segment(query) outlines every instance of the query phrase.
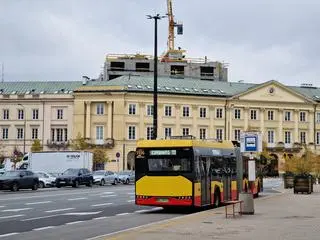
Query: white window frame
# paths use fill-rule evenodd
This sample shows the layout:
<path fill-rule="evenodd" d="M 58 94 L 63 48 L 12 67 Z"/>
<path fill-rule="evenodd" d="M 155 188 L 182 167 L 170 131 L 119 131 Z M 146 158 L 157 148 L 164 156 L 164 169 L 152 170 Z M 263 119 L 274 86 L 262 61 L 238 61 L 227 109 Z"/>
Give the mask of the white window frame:
<path fill-rule="evenodd" d="M 172 106 L 166 105 L 164 108 L 164 116 L 169 117 L 173 116 L 172 115 Z"/>
<path fill-rule="evenodd" d="M 3 109 L 3 120 L 9 120 L 9 114 L 10 116 L 9 112 L 10 113 L 9 109 Z"/>
<path fill-rule="evenodd" d="M 187 136 L 190 135 L 190 128 L 182 128 L 182 134 L 183 136 Z"/>
<path fill-rule="evenodd" d="M 306 117 L 307 115 L 305 111 L 301 111 L 300 113 L 299 111 L 299 121 L 302 122 L 306 122 Z"/>
<path fill-rule="evenodd" d="M 104 115 L 104 108 L 105 104 L 103 103 L 97 103 L 96 106 L 96 114 L 99 115 Z"/>
<path fill-rule="evenodd" d="M 200 128 L 199 131 L 199 138 L 204 140 L 205 139 L 207 138 L 207 134 L 205 133 L 207 133 L 207 129 L 205 128 Z"/>
<path fill-rule="evenodd" d="M 292 135 L 291 131 L 285 131 L 284 134 L 284 143 L 287 144 L 291 144 L 292 142 Z"/>
<path fill-rule="evenodd" d="M 251 109 L 250 112 L 250 120 L 258 120 L 257 111 L 256 109 Z"/>
<path fill-rule="evenodd" d="M 236 108 L 235 110 L 234 108 L 234 119 L 241 119 L 241 109 Z"/>
<path fill-rule="evenodd" d="M 222 119 L 223 117 L 223 108 L 216 108 L 216 118 L 218 119 Z"/>
<path fill-rule="evenodd" d="M 240 141 L 240 137 L 241 131 L 240 129 L 234 129 L 234 140 L 236 141 Z"/>
<path fill-rule="evenodd" d="M 316 122 L 319 123 L 320 123 L 320 112 L 317 112 L 316 115 Z"/>
<path fill-rule="evenodd" d="M 206 118 L 207 116 L 207 108 L 205 107 L 200 107 L 199 111 L 200 117 L 201 118 Z"/>
<path fill-rule="evenodd" d="M 63 120 L 63 111 L 64 113 L 63 109 L 57 109 L 57 119 L 59 120 Z"/>
<path fill-rule="evenodd" d="M 273 130 L 268 130 L 267 135 L 267 142 L 270 144 L 275 143 L 275 131 Z"/>
<path fill-rule="evenodd" d="M 24 120 L 25 116 L 24 115 L 24 109 L 18 109 L 18 120 Z"/>
<path fill-rule="evenodd" d="M 136 109 L 137 111 L 136 106 L 136 104 L 130 103 L 128 106 L 128 114 L 131 115 L 136 115 Z"/>
<path fill-rule="evenodd" d="M 39 129 L 37 128 L 32 128 L 31 131 L 31 139 L 33 140 L 38 139 L 39 135 Z"/>
<path fill-rule="evenodd" d="M 146 111 L 146 115 L 149 116 L 153 116 L 153 114 L 154 110 L 153 105 L 147 105 Z"/>
<path fill-rule="evenodd" d="M 269 121 L 273 121 L 275 119 L 274 116 L 275 111 L 273 110 L 268 110 L 267 114 L 267 118 Z"/>
<path fill-rule="evenodd" d="M 320 131 L 316 132 L 316 145 L 320 145 L 320 132 L 318 132 Z"/>
<path fill-rule="evenodd" d="M 299 139 L 301 144 L 306 144 L 307 138 L 307 133 L 305 131 L 301 131 L 299 134 Z"/>
<path fill-rule="evenodd" d="M 172 135 L 172 128 L 171 127 L 168 127 L 164 128 L 164 135 L 165 139 L 171 137 Z"/>
<path fill-rule="evenodd" d="M 9 132 L 9 128 L 5 127 L 2 128 L 2 133 L 1 137 L 3 137 L 0 139 L 4 140 L 8 140 Z"/>
<path fill-rule="evenodd" d="M 96 126 L 96 140 L 104 140 L 104 126 L 100 125 Z"/>
<path fill-rule="evenodd" d="M 24 137 L 24 128 L 20 127 L 18 127 L 17 130 L 17 140 L 22 140 Z"/>
<path fill-rule="evenodd" d="M 39 109 L 32 109 L 32 119 L 34 120 L 38 120 L 39 118 Z"/>
<path fill-rule="evenodd" d="M 291 121 L 292 117 L 291 115 L 292 115 L 291 111 L 285 111 L 284 117 L 284 121 Z"/>
<path fill-rule="evenodd" d="M 188 106 L 183 106 L 182 109 L 182 116 L 185 117 L 190 117 L 190 107 Z"/>
<path fill-rule="evenodd" d="M 223 129 L 221 128 L 217 128 L 216 131 L 216 139 L 219 140 L 223 140 L 224 138 L 223 133 Z"/>
<path fill-rule="evenodd" d="M 130 125 L 132 126 L 128 126 L 128 139 L 131 140 L 136 140 L 136 126 Z"/>
<path fill-rule="evenodd" d="M 151 140 L 153 137 L 153 127 L 149 126 L 146 128 L 146 138 L 147 140 Z"/>

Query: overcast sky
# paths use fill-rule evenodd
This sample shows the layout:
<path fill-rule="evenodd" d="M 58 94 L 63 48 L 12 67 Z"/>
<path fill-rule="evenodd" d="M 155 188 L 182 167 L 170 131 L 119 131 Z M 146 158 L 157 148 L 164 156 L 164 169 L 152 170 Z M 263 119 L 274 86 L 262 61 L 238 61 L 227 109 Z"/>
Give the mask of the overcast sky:
<path fill-rule="evenodd" d="M 0 62 L 4 62 L 5 70 L 5 81 L 40 80 L 80 80 L 82 75 L 97 77 L 102 68 L 105 56 L 109 53 L 153 53 L 153 22 L 146 19 L 145 15 L 157 13 L 166 14 L 166 0 L 0 0 Z M 258 83 L 274 79 L 286 84 L 300 85 L 302 83 L 311 83 L 320 87 L 320 0 L 219 0 L 173 0 L 175 18 L 184 23 L 184 36 L 176 36 L 176 45 L 187 50 L 187 57 L 204 57 L 229 63 L 229 81 L 243 80 Z M 159 24 L 159 53 L 166 51 L 168 21 L 164 18 Z"/>

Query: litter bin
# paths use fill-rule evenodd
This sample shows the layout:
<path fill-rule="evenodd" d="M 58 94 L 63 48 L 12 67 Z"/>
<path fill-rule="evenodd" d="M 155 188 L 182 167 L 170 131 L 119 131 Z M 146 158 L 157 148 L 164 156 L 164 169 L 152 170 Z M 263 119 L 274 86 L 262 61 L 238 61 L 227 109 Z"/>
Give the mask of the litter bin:
<path fill-rule="evenodd" d="M 243 201 L 241 212 L 241 214 L 249 214 L 253 215 L 254 213 L 254 201 L 253 194 L 251 193 L 242 192 L 240 193 L 239 194 L 239 200 L 242 201 Z"/>

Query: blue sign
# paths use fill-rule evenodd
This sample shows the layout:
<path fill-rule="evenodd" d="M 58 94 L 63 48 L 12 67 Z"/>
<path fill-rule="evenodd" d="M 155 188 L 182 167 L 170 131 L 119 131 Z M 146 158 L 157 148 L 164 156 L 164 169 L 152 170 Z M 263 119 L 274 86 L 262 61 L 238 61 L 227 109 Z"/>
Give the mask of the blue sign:
<path fill-rule="evenodd" d="M 248 152 L 252 152 L 250 151 L 254 152 L 258 151 L 258 137 L 256 136 L 245 136 L 244 142 L 245 144 L 245 151 Z"/>

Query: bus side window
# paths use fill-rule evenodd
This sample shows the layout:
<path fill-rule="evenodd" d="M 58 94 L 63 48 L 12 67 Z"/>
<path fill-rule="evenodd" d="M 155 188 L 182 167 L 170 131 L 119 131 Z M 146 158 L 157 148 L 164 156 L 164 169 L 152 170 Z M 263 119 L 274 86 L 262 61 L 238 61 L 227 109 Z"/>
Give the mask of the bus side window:
<path fill-rule="evenodd" d="M 196 180 L 200 180 L 200 175 L 201 177 L 200 170 L 200 166 L 201 162 L 198 157 L 195 159 L 194 165 L 194 169 L 196 178 Z"/>

